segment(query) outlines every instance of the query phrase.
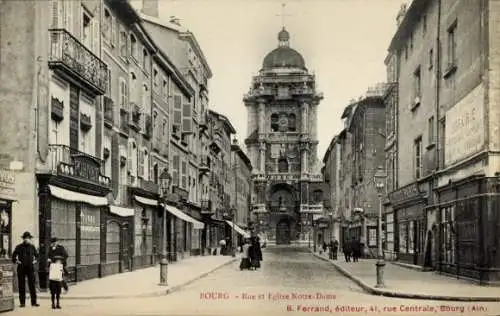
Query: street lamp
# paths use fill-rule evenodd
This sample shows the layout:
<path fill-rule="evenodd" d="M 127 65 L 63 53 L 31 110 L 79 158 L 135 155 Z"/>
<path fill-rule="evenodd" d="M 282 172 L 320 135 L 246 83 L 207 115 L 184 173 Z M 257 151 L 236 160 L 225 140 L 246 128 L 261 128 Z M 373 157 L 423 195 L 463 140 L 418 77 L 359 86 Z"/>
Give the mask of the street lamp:
<path fill-rule="evenodd" d="M 378 255 L 378 259 L 376 265 L 376 272 L 377 282 L 376 287 L 379 288 L 384 287 L 383 270 L 385 265 L 383 252 L 382 245 L 382 201 L 385 184 L 386 174 L 383 167 L 379 166 L 374 176 L 374 180 L 377 192 L 378 192 L 379 203 L 378 222 L 378 237 L 377 241 Z"/>
<path fill-rule="evenodd" d="M 166 198 L 169 191 L 171 180 L 171 176 L 165 168 L 160 176 L 160 180 L 162 191 L 162 197 L 164 205 L 163 216 L 163 237 L 161 257 L 160 264 L 160 285 L 164 286 L 168 285 L 167 281 L 168 267 L 167 241 L 167 211 Z"/>

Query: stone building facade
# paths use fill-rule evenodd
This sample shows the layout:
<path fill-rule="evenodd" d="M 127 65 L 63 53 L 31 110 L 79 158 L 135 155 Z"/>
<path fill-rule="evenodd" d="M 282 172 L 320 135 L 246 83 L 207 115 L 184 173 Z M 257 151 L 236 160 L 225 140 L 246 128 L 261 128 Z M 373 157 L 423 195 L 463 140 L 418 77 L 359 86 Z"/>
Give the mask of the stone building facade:
<path fill-rule="evenodd" d="M 414 1 L 398 15 L 399 27 L 389 46 L 389 54 L 398 66 L 396 82 L 398 91 L 396 144 L 397 148 L 397 186 L 388 194 L 394 220 L 394 252 L 399 260 L 432 268 L 456 276 L 476 279 L 483 283 L 497 283 L 499 279 L 498 268 L 499 260 L 497 251 L 500 240 L 496 237 L 498 218 L 499 189 L 497 184 L 499 175 L 498 150 L 500 143 L 498 128 L 499 107 L 498 102 L 500 59 L 498 51 L 498 29 L 497 24 L 500 7 L 496 1 L 421 1 Z"/>
<path fill-rule="evenodd" d="M 165 244 L 170 260 L 178 260 L 184 256 L 206 254 L 208 248 L 217 246 L 218 237 L 208 238 L 213 219 L 202 202 L 209 200 L 211 166 L 208 162 L 210 141 L 214 137 L 209 132 L 207 120 L 208 82 L 211 72 L 192 33 L 176 31 L 175 38 L 157 39 L 148 28 L 148 22 L 126 1 L 54 1 L 1 2 L 0 15 L 0 93 L 0 106 L 8 115 L 1 115 L 0 133 L 7 136 L 0 138 L 0 168 L 17 170 L 0 172 L 0 181 L 15 192 L 1 205 L 3 243 L 0 253 L 7 260 L 23 231 L 28 230 L 35 236 L 34 243 L 40 250 L 40 262 L 45 263 L 50 237 L 58 237 L 69 252 L 68 264 L 70 281 L 79 281 L 131 270 L 155 264 Z M 39 264 L 40 288 L 46 288 L 47 265 Z M 168 173 L 173 181 L 169 187 L 163 186 L 163 179 Z M 229 165 L 231 145 L 229 138 L 227 142 L 227 160 Z M 18 110 L 11 111 L 12 104 L 19 104 Z M 163 236 L 163 225 L 167 225 L 167 236 Z M 179 47 L 177 51 L 169 51 L 171 46 Z"/>
<path fill-rule="evenodd" d="M 293 241 L 306 241 L 312 234 L 312 214 L 323 214 L 323 195 L 321 174 L 317 159 L 317 111 L 322 95 L 316 91 L 315 78 L 306 68 L 304 58 L 289 45 L 290 35 L 284 28 L 278 35 L 279 45 L 264 58 L 263 65 L 258 75 L 253 78 L 250 90 L 243 98 L 248 114 L 248 136 L 245 141 L 249 157 L 254 167 L 253 181 L 254 195 L 252 200 L 253 210 L 262 222 L 262 230 L 267 233 L 269 241 L 284 245 Z"/>

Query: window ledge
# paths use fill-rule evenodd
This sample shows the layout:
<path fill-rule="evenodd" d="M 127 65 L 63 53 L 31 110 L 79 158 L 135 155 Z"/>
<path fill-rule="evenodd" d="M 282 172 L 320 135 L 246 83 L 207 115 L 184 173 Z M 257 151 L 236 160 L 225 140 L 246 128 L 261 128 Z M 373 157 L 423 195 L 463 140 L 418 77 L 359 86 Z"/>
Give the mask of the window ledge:
<path fill-rule="evenodd" d="M 430 150 L 436 147 L 436 143 L 434 142 L 426 146 L 426 149 L 429 150 Z"/>
<path fill-rule="evenodd" d="M 449 65 L 444 72 L 443 77 L 445 79 L 449 78 L 451 76 L 456 72 L 457 68 L 456 64 L 454 63 L 450 65 Z"/>

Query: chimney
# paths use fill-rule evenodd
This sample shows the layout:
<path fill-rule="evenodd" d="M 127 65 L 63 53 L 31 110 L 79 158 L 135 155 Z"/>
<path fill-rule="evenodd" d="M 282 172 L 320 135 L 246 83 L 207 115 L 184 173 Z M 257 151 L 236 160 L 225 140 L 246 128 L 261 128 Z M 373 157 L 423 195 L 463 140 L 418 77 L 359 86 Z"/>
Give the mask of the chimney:
<path fill-rule="evenodd" d="M 142 13 L 149 16 L 159 18 L 159 7 L 158 0 L 142 0 Z"/>
<path fill-rule="evenodd" d="M 407 8 L 407 4 L 402 4 L 400 9 L 398 13 L 396 18 L 397 26 L 399 27 L 403 20 L 406 14 Z"/>

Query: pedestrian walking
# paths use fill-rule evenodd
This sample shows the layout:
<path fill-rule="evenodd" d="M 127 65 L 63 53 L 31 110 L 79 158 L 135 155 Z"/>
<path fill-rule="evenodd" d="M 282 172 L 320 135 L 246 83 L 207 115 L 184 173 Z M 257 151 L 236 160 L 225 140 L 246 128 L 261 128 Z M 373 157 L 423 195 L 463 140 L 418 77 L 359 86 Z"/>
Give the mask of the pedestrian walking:
<path fill-rule="evenodd" d="M 221 255 L 225 255 L 226 253 L 226 243 L 225 239 L 221 239 L 219 242 L 219 243 L 221 250 L 220 248 L 220 253 Z"/>
<path fill-rule="evenodd" d="M 247 239 L 245 239 L 245 241 L 242 247 L 242 256 L 240 264 L 240 270 L 248 270 L 251 268 L 250 255 L 249 257 L 250 241 Z"/>
<path fill-rule="evenodd" d="M 35 285 L 35 267 L 37 263 L 38 253 L 35 247 L 32 243 L 33 236 L 26 230 L 21 237 L 24 241 L 17 245 L 14 250 L 12 256 L 12 262 L 17 265 L 17 273 L 20 307 L 25 307 L 26 293 L 26 279 L 27 277 L 32 307 L 38 307 L 36 290 Z"/>
<path fill-rule="evenodd" d="M 61 292 L 61 288 L 64 288 L 66 294 L 67 290 L 68 292 L 67 277 L 68 273 L 67 268 L 67 262 L 68 254 L 65 248 L 58 241 L 57 237 L 53 237 L 51 240 L 51 246 L 48 253 L 49 271 L 49 287 L 51 291 L 52 303 L 52 308 L 60 309 L 59 299 Z M 52 263 L 56 264 L 58 261 L 62 266 L 62 274 L 59 278 L 58 272 L 52 279 L 50 275 L 51 268 L 55 269 L 54 273 L 59 270 L 59 266 L 55 267 L 51 267 Z M 54 304 L 54 300 L 55 298 L 58 304 Z"/>
<path fill-rule="evenodd" d="M 51 295 L 52 309 L 61 309 L 60 302 L 61 289 L 63 280 L 63 273 L 64 267 L 63 263 L 64 257 L 57 255 L 53 256 L 49 265 L 49 287 Z"/>
<path fill-rule="evenodd" d="M 359 240 L 354 237 L 353 236 L 352 245 L 352 252 L 353 262 L 358 262 L 359 258 L 361 255 L 361 245 Z"/>
<path fill-rule="evenodd" d="M 327 247 L 327 245 L 325 241 L 324 240 L 322 247 L 324 253 L 326 253 Z"/>
<path fill-rule="evenodd" d="M 345 259 L 346 262 L 351 262 L 351 243 L 352 245 L 351 241 L 347 240 L 345 240 L 342 246 Z"/>
<path fill-rule="evenodd" d="M 249 255 L 252 268 L 257 269 L 259 269 L 261 265 L 259 264 L 262 260 L 262 254 L 259 237 L 253 237 L 251 240 L 251 245 L 249 249 Z"/>

